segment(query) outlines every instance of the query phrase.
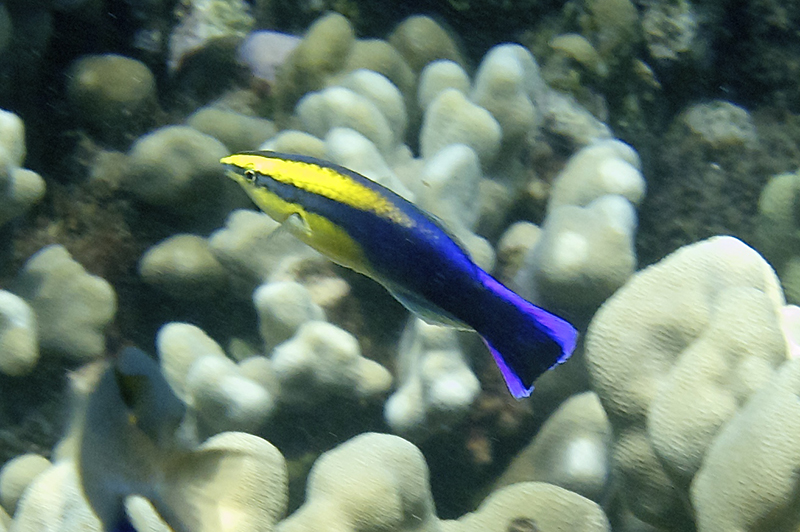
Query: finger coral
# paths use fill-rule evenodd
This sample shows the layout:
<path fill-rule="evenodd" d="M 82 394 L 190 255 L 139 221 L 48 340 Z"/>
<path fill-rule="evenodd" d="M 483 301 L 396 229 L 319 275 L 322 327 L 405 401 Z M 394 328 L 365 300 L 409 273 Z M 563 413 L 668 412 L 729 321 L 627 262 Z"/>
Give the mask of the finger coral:
<path fill-rule="evenodd" d="M 39 352 L 35 314 L 29 305 L 21 298 L 8 291 L 0 290 L 0 372 L 14 376 L 24 375 L 32 370 L 39 358 Z"/>
<path fill-rule="evenodd" d="M 24 161 L 26 152 L 24 125 L 21 119 L 11 112 L 0 109 L 0 226 L 26 211 L 43 197 L 45 192 L 45 182 L 37 173 L 21 167 Z"/>
<path fill-rule="evenodd" d="M 733 237 L 717 237 L 684 248 L 638 273 L 604 304 L 592 320 L 586 339 L 586 360 L 592 382 L 614 428 L 614 466 L 625 486 L 625 498 L 636 516 L 658 526 L 673 526 L 691 521 L 691 511 L 685 504 L 687 487 L 701 466 L 716 436 L 756 391 L 768 384 L 778 366 L 787 360 L 788 354 L 780 313 L 785 304 L 775 273 L 755 251 Z"/>
<path fill-rule="evenodd" d="M 310 532 L 323 529 L 345 532 L 389 530 L 399 532 L 408 531 L 433 532 L 439 528 L 428 483 L 428 469 L 421 452 L 412 444 L 396 436 L 372 433 L 367 433 L 353 439 L 320 457 L 309 474 L 306 503 L 278 525 L 275 532 Z"/>
<path fill-rule="evenodd" d="M 800 466 L 800 450 L 796 444 L 800 435 L 800 408 L 797 403 L 800 392 L 800 359 L 794 359 L 783 364 L 775 376 L 763 387 L 750 400 L 723 429 L 708 450 L 707 455 L 691 486 L 692 503 L 697 513 L 698 532 L 736 531 L 757 532 L 772 530 L 794 530 L 800 525 L 796 509 L 799 503 L 797 471 Z"/>
<path fill-rule="evenodd" d="M 36 315 L 38 326 L 38 340 L 41 349 L 55 353 L 75 362 L 86 362 L 103 354 L 105 347 L 105 330 L 115 316 L 117 305 L 116 293 L 108 282 L 87 272 L 81 264 L 74 260 L 62 245 L 51 245 L 42 249 L 29 259 L 15 282 L 15 292 L 28 302 Z"/>

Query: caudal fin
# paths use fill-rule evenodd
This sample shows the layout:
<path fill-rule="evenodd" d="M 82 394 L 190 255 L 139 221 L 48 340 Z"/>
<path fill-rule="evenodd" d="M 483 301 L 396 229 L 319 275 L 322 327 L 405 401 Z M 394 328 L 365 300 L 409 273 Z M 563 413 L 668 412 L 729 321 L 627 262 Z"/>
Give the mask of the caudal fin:
<path fill-rule="evenodd" d="M 483 339 L 493 356 L 512 395 L 516 398 L 529 397 L 534 387 L 534 381 L 547 370 L 566 361 L 572 353 L 577 343 L 578 332 L 569 322 L 530 303 L 487 274 L 481 271 L 483 284 L 487 290 L 482 315 L 486 317 L 476 329 Z"/>

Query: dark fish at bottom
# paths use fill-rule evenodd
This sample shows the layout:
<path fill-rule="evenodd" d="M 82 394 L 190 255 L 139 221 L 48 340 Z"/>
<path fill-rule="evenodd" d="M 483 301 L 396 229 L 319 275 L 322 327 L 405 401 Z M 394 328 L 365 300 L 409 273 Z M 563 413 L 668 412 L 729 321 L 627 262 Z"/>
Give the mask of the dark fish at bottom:
<path fill-rule="evenodd" d="M 386 188 L 351 170 L 316 158 L 265 151 L 234 154 L 222 159 L 228 176 L 240 184 L 258 207 L 279 222 L 286 223 L 295 236 L 340 264 L 370 277 L 381 283 L 408 308 L 429 322 L 472 328 L 483 338 L 499 367 L 513 396 L 519 398 L 530 395 L 535 381 L 542 373 L 566 360 L 575 348 L 578 333 L 571 324 L 523 299 L 476 265 L 433 217 Z"/>

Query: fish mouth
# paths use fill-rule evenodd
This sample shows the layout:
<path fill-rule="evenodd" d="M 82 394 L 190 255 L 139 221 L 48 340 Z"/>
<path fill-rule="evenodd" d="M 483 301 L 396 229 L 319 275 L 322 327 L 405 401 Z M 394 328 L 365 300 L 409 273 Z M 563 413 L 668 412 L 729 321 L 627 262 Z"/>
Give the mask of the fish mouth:
<path fill-rule="evenodd" d="M 233 166 L 226 163 L 225 168 L 225 176 L 241 184 L 245 184 L 246 182 L 243 176 L 237 171 L 236 167 Z"/>

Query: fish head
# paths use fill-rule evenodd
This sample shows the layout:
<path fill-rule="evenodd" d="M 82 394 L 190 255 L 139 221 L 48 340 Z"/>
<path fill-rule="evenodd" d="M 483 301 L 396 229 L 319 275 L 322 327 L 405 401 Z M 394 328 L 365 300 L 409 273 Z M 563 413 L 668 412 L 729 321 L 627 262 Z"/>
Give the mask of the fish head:
<path fill-rule="evenodd" d="M 250 188 L 258 186 L 258 179 L 262 174 L 257 168 L 257 161 L 252 157 L 245 154 L 236 154 L 223 157 L 219 162 L 224 165 L 226 176 L 238 183 L 246 190 Z"/>
<path fill-rule="evenodd" d="M 276 172 L 271 159 L 263 154 L 267 152 L 262 152 L 258 154 L 246 153 L 233 154 L 222 158 L 220 162 L 225 167 L 225 175 L 240 185 L 253 202 L 274 219 L 281 223 L 289 216 L 297 212 L 296 208 L 285 201 L 274 192 L 275 182 L 274 176 Z"/>

